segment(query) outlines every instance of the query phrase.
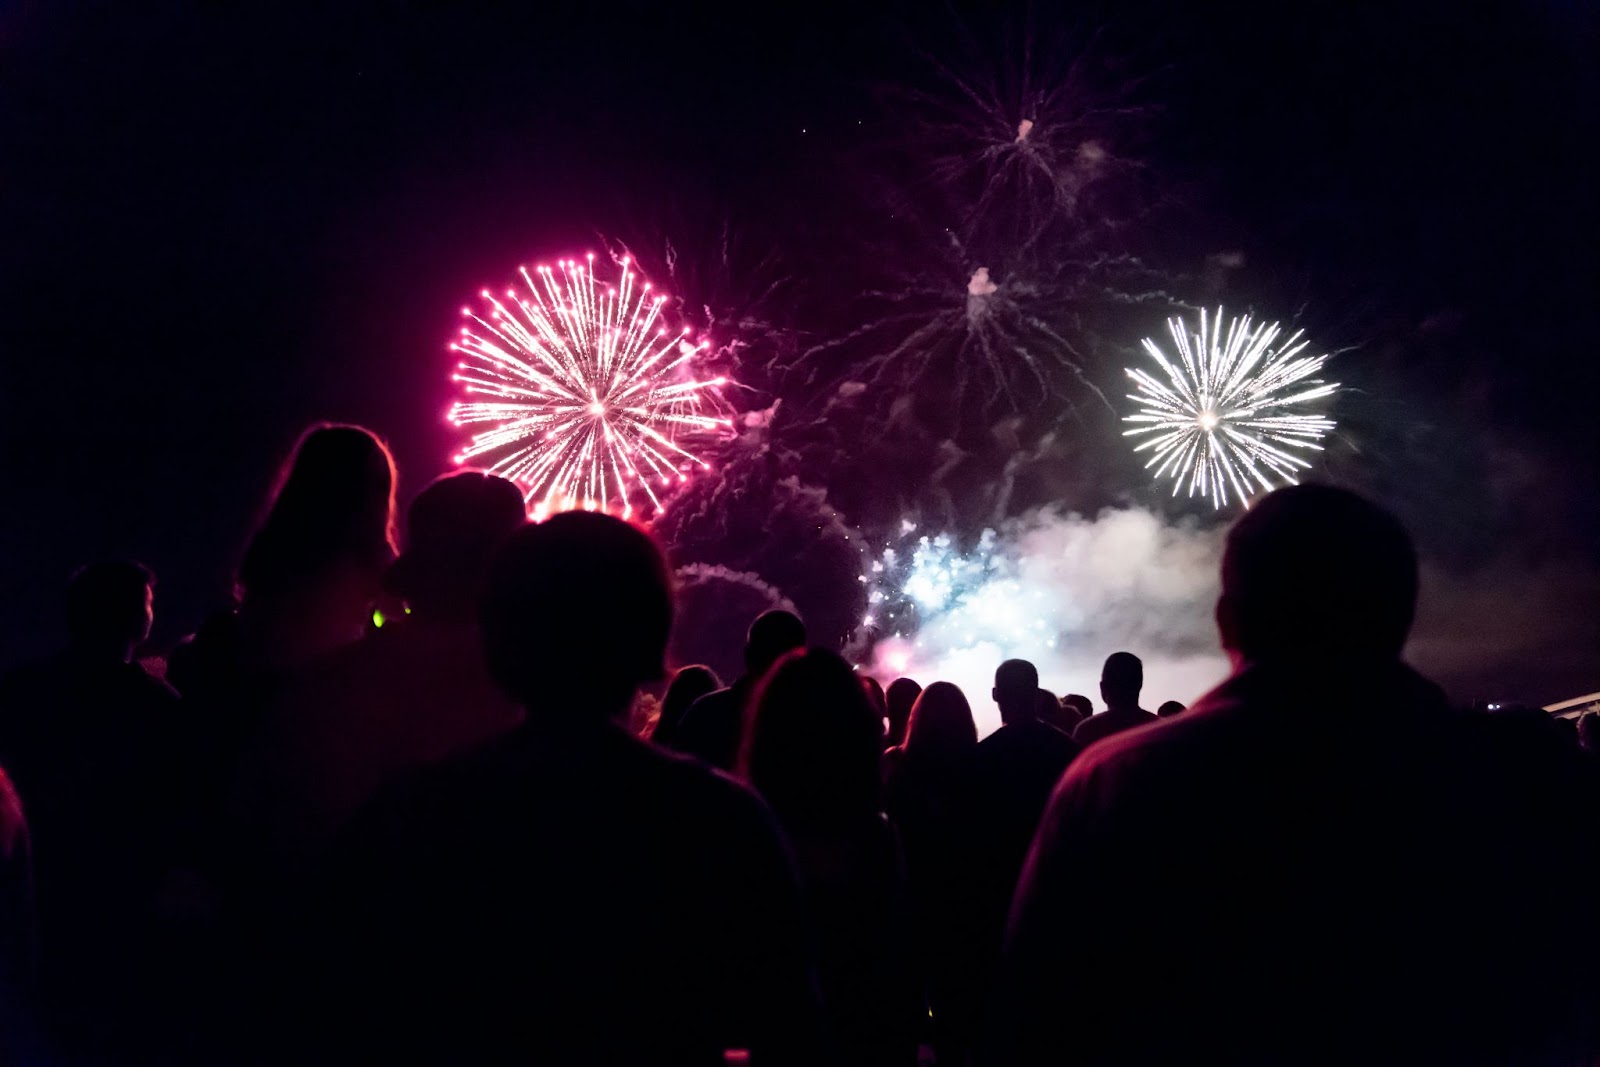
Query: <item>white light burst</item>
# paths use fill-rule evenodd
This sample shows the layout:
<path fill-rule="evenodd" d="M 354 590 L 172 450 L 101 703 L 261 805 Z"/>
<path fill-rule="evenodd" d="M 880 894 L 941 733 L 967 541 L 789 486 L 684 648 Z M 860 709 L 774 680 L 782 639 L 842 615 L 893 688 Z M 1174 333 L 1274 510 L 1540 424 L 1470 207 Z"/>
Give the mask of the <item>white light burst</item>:
<path fill-rule="evenodd" d="M 565 509 L 607 510 L 631 517 L 636 502 L 661 507 L 661 494 L 710 464 L 684 445 L 730 434 L 731 421 L 707 413 L 723 406 L 717 390 L 725 378 L 695 379 L 691 365 L 707 346 L 691 342 L 688 329 L 672 330 L 663 321 L 664 300 L 621 258 L 616 284 L 598 282 L 591 255 L 585 264 L 572 259 L 520 272 L 526 290 L 506 289 L 503 300 L 484 289 L 485 312 L 462 311 L 479 329 L 465 326 L 453 348 L 464 356 L 453 378 L 472 400 L 455 403 L 448 417 L 457 426 L 485 426 L 455 458 L 458 464 L 483 459 L 490 470 L 521 484 L 534 518 Z"/>
<path fill-rule="evenodd" d="M 1171 476 L 1174 495 L 1187 486 L 1188 495 L 1208 497 L 1219 510 L 1234 497 L 1246 504 L 1254 493 L 1274 489 L 1273 475 L 1289 484 L 1312 465 L 1295 451 L 1321 451 L 1318 441 L 1335 426 L 1327 416 L 1303 411 L 1301 405 L 1331 396 L 1338 386 L 1316 378 L 1329 356 L 1302 354 L 1308 346 L 1299 330 L 1279 343 L 1280 326 L 1254 324 L 1249 316 L 1234 317 L 1223 330 L 1224 314 L 1220 307 L 1212 316 L 1201 310 L 1198 331 L 1192 333 L 1180 317 L 1167 322 L 1178 356 L 1171 360 L 1151 338 L 1142 344 L 1164 373 L 1165 380 L 1136 367 L 1126 370 L 1138 391 L 1128 396 L 1142 407 L 1123 421 L 1139 424 L 1125 436 L 1151 435 L 1134 450 L 1154 453 L 1145 467 L 1155 469 L 1156 477 Z"/>

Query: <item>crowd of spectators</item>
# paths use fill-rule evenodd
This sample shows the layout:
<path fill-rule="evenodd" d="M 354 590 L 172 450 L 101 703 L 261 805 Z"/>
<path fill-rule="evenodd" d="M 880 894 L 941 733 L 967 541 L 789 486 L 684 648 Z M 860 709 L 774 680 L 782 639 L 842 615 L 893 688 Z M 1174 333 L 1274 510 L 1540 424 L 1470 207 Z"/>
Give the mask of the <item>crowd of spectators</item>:
<path fill-rule="evenodd" d="M 1416 553 L 1395 518 L 1347 490 L 1307 485 L 1267 494 L 1234 523 L 1226 542 L 1215 622 L 1234 672 L 1210 694 L 1145 710 L 1138 651 L 1107 650 L 1098 696 L 1054 695 L 1026 659 L 998 662 L 987 695 L 932 678 L 871 679 L 782 610 L 750 620 L 742 675 L 726 686 L 709 667 L 667 663 L 675 602 L 667 559 L 646 531 L 604 514 L 575 510 L 532 524 L 514 484 L 476 471 L 441 477 L 416 496 L 397 535 L 394 464 L 381 440 L 357 426 L 314 426 L 291 455 L 239 563 L 227 605 L 164 657 L 148 655 L 156 576 L 128 560 L 86 565 L 68 582 L 62 651 L 0 677 L 0 1064 L 672 1064 L 1595 1063 L 1600 1056 L 1600 950 L 1589 892 L 1599 887 L 1594 722 L 1570 732 L 1542 713 L 1459 710 L 1401 659 L 1417 596 Z M 1003 725 L 980 739 L 972 704 L 992 700 Z"/>

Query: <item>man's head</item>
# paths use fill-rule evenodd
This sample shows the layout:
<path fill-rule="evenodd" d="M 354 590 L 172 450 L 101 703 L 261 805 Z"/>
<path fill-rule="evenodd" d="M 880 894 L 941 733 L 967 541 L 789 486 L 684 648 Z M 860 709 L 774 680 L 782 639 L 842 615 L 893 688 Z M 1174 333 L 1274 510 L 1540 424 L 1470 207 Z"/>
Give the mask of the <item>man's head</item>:
<path fill-rule="evenodd" d="M 487 666 L 498 686 L 529 710 L 531 719 L 608 718 L 626 711 L 639 684 L 661 677 L 673 610 L 671 587 L 663 555 L 648 535 L 618 519 L 598 513 L 566 512 L 535 526 L 524 526 L 509 536 L 490 564 L 480 616 Z"/>
<path fill-rule="evenodd" d="M 66 618 L 69 642 L 73 650 L 100 658 L 111 658 L 128 663 L 137 646 L 148 638 L 152 624 L 154 574 L 141 564 L 129 561 L 112 561 L 87 565 L 75 572 L 69 580 L 66 596 Z"/>
<path fill-rule="evenodd" d="M 469 622 L 475 615 L 484 575 L 495 549 L 509 534 L 526 522 L 523 494 L 509 480 L 483 472 L 465 471 L 440 477 L 418 494 L 407 512 L 405 549 L 384 575 L 385 590 L 405 600 L 421 618 Z"/>
<path fill-rule="evenodd" d="M 1395 659 L 1400 655 L 1413 619 L 1418 580 L 1416 554 L 1408 534 L 1392 515 L 1353 493 L 1327 486 L 1303 485 L 1273 491 L 1250 508 L 1229 531 L 1222 563 L 1222 591 L 1216 613 L 1223 646 L 1237 662 L 1282 659 Z"/>
<path fill-rule="evenodd" d="M 803 622 L 793 613 L 778 608 L 763 613 L 754 620 L 749 629 L 745 649 L 745 661 L 748 674 L 758 679 L 785 653 L 806 646 L 807 634 Z"/>
<path fill-rule="evenodd" d="M 1109 656 L 1103 667 L 1100 688 L 1102 698 L 1108 710 L 1137 707 L 1143 681 L 1142 663 L 1137 656 L 1125 651 L 1118 651 Z"/>
<path fill-rule="evenodd" d="M 1008 724 L 1033 721 L 1037 716 L 1038 671 L 1032 663 L 1022 659 L 1012 659 L 1004 662 L 997 668 L 992 696 L 999 709 L 1002 723 Z"/>

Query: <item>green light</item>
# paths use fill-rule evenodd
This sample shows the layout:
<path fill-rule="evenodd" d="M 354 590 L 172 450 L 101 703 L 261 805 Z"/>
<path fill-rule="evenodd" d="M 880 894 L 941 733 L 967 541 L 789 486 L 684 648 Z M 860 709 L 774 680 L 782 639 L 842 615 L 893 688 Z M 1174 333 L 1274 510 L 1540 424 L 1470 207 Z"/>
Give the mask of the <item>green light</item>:
<path fill-rule="evenodd" d="M 382 628 L 385 624 L 387 620 L 385 615 L 381 609 L 374 609 L 372 616 L 372 621 L 375 628 Z"/>

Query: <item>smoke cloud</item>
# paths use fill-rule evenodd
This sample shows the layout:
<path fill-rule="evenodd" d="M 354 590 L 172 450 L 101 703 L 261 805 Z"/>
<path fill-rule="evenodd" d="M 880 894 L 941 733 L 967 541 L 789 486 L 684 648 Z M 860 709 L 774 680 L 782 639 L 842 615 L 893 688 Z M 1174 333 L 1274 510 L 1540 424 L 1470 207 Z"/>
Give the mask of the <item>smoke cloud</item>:
<path fill-rule="evenodd" d="M 1105 510 L 1093 518 L 1043 509 L 1001 526 L 964 552 L 946 538 L 909 536 L 883 559 L 876 589 L 884 594 L 869 609 L 880 632 L 896 634 L 875 644 L 870 670 L 883 681 L 907 674 L 922 683 L 950 680 L 966 691 L 983 735 L 1000 725 L 990 694 L 994 668 L 1006 658 L 1025 658 L 1038 666 L 1042 685 L 1060 696 L 1072 691 L 1089 695 L 1099 709 L 1098 677 L 1105 656 L 1124 649 L 1141 657 L 1146 671 L 1142 705 L 1150 709 L 1170 698 L 1188 704 L 1226 677 L 1229 669 L 1213 624 L 1225 525 L 1173 524 L 1146 509 Z M 1600 689 L 1600 618 L 1587 608 L 1600 601 L 1600 572 L 1586 558 L 1568 554 L 1529 564 L 1503 556 L 1462 571 L 1423 559 L 1417 619 L 1405 653 L 1407 661 L 1442 686 L 1457 703 L 1494 699 L 1542 704 Z"/>
<path fill-rule="evenodd" d="M 1005 658 L 1025 658 L 1038 666 L 1042 685 L 1058 694 L 1087 693 L 1099 707 L 1098 674 L 1106 655 L 1121 650 L 1132 651 L 1145 662 L 1144 704 L 1151 708 L 1171 698 L 1188 704 L 1226 676 L 1228 664 L 1219 648 L 1212 619 L 1223 530 L 1185 522 L 1173 525 L 1144 509 L 1107 510 L 1092 518 L 1046 510 L 1033 512 L 988 534 L 970 552 L 960 552 L 938 538 L 923 545 L 913 538 L 889 555 L 881 584 L 886 612 L 902 600 L 916 616 L 915 629 L 877 643 L 872 672 L 884 680 L 906 673 L 924 684 L 942 679 L 959 684 L 971 700 L 981 733 L 992 732 L 1000 723 L 989 694 L 994 668 Z M 894 633 L 896 620 L 875 619 L 886 632 Z"/>

